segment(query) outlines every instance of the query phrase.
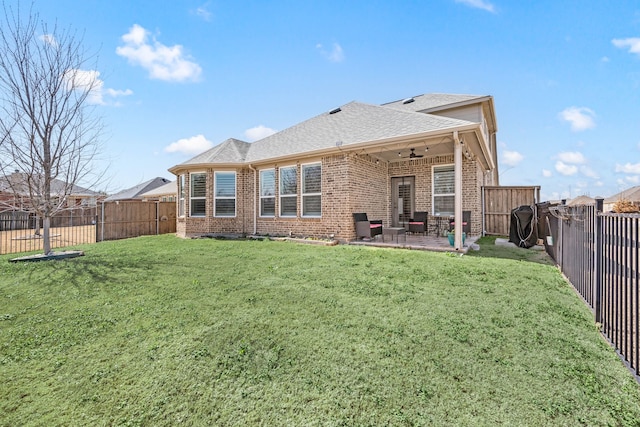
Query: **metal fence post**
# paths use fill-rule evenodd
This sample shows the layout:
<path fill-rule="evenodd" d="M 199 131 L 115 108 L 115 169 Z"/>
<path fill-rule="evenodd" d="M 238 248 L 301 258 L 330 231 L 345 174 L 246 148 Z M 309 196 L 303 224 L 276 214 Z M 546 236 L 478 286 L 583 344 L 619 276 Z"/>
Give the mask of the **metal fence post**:
<path fill-rule="evenodd" d="M 595 261 L 594 265 L 595 279 L 595 299 L 594 303 L 595 321 L 598 323 L 602 323 L 602 303 L 601 299 L 602 291 L 602 261 L 603 239 L 602 226 L 603 218 L 601 214 L 603 211 L 603 198 L 596 198 L 595 223 L 596 230 L 595 231 Z"/>

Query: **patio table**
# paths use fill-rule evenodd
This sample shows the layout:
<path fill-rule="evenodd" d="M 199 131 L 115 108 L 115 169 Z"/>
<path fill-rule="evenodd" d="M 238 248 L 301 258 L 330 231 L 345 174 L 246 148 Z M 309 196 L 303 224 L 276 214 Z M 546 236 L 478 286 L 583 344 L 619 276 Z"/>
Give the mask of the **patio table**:
<path fill-rule="evenodd" d="M 393 236 L 396 236 L 396 243 L 399 243 L 399 236 L 403 234 L 405 243 L 406 243 L 406 231 L 404 228 L 400 227 L 385 227 L 387 228 L 383 228 L 382 236 L 382 240 L 384 243 L 385 237 L 386 236 L 391 236 L 391 240 L 393 243 Z"/>

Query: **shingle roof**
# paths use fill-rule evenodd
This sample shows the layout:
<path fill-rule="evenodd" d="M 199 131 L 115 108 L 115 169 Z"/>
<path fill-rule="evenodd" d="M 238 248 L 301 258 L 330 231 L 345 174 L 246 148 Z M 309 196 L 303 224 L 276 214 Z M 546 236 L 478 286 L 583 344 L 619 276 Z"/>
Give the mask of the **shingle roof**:
<path fill-rule="evenodd" d="M 194 164 L 217 163 L 241 163 L 245 162 L 245 158 L 252 144 L 247 142 L 231 138 L 230 138 L 208 150 L 183 163 L 185 165 Z"/>
<path fill-rule="evenodd" d="M 177 192 L 177 185 L 176 181 L 171 181 L 167 183 L 151 190 L 139 195 L 143 198 L 148 197 L 156 197 L 165 195 L 176 194 Z"/>
<path fill-rule="evenodd" d="M 384 104 L 382 106 L 411 111 L 422 111 L 440 108 L 447 106 L 454 106 L 457 104 L 464 104 L 470 101 L 480 100 L 484 98 L 488 98 L 488 96 L 453 94 L 443 94 L 434 93 L 430 94 L 419 95 L 404 99 Z"/>
<path fill-rule="evenodd" d="M 272 158 L 305 153 L 340 146 L 345 147 L 354 144 L 416 134 L 431 131 L 457 127 L 472 124 L 471 122 L 439 116 L 424 114 L 356 102 L 352 102 L 343 106 L 335 113 L 326 112 L 258 141 L 252 143 L 246 158 L 246 162 L 254 162 Z"/>
<path fill-rule="evenodd" d="M 614 203 L 620 200 L 627 200 L 632 202 L 636 202 L 640 201 L 640 186 L 634 186 L 614 195 L 604 199 L 604 203 Z"/>
<path fill-rule="evenodd" d="M 475 124 L 473 122 L 420 112 L 425 109 L 467 103 L 489 97 L 473 95 L 428 94 L 414 97 L 414 101 L 408 104 L 398 101 L 382 105 L 373 105 L 354 101 L 332 111 L 321 114 L 257 141 L 249 143 L 235 139 L 229 139 L 201 154 L 169 170 L 175 171 L 177 167 L 203 164 L 232 164 L 261 162 L 266 160 L 317 152 L 333 148 L 394 138 L 457 128 Z"/>
<path fill-rule="evenodd" d="M 85 188 L 78 185 L 71 185 L 69 189 L 68 186 L 65 182 L 58 179 L 52 179 L 51 184 L 51 193 L 54 195 L 68 194 L 78 197 L 94 197 L 99 196 L 99 193 Z M 27 194 L 28 192 L 28 188 L 26 183 L 27 179 L 27 174 L 21 173 L 14 173 L 7 177 L 0 177 L 0 191 L 7 192 L 13 192 L 8 181 L 10 178 L 14 184 L 14 188 L 18 193 Z"/>
<path fill-rule="evenodd" d="M 161 177 L 157 177 L 155 178 L 110 196 L 105 199 L 105 201 L 127 200 L 138 199 L 142 199 L 141 195 L 153 189 L 163 185 L 171 181 Z"/>

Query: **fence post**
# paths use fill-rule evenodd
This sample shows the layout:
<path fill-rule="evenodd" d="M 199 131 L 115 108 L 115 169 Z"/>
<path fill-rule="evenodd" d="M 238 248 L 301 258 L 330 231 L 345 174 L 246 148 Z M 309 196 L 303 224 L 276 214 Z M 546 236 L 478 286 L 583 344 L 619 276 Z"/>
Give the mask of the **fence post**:
<path fill-rule="evenodd" d="M 603 198 L 599 197 L 596 199 L 595 224 L 596 228 L 595 233 L 595 261 L 594 265 L 595 281 L 595 299 L 594 303 L 595 319 L 596 323 L 602 323 L 601 295 L 602 293 L 602 259 L 603 239 L 602 226 L 603 218 L 601 214 L 603 211 Z"/>

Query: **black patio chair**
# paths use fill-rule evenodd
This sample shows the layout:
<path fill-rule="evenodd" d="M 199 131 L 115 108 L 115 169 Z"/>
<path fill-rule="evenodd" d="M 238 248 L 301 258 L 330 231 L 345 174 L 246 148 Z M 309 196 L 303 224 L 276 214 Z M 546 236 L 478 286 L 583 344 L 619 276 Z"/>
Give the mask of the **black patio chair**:
<path fill-rule="evenodd" d="M 408 232 L 413 233 L 411 234 L 418 233 L 423 233 L 426 237 L 427 231 L 427 216 L 428 216 L 427 212 L 414 212 L 413 216 L 409 222 Z"/>
<path fill-rule="evenodd" d="M 373 238 L 377 235 L 382 234 L 382 220 L 368 220 L 366 213 L 353 213 L 356 231 L 356 238 Z"/>

